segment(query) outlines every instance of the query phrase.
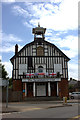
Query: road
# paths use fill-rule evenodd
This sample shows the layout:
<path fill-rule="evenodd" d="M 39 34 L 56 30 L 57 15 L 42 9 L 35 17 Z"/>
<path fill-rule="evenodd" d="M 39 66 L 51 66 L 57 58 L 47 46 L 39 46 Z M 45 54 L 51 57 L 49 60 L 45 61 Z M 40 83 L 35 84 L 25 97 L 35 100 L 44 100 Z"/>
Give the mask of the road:
<path fill-rule="evenodd" d="M 60 107 L 52 108 L 39 108 L 39 107 L 36 109 L 31 109 L 27 111 L 19 112 L 11 113 L 7 113 L 5 114 L 4 112 L 3 117 L 4 118 L 67 118 L 67 120 L 71 120 L 68 118 L 73 118 L 80 115 L 78 114 L 79 108 L 79 104 L 74 104 L 71 106 Z"/>

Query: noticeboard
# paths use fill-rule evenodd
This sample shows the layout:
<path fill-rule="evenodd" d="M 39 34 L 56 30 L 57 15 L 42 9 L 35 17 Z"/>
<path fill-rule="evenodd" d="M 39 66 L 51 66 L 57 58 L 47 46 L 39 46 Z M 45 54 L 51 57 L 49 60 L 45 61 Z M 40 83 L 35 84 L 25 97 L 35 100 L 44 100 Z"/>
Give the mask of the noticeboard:
<path fill-rule="evenodd" d="M 62 73 L 62 64 L 54 64 L 54 71 L 55 73 L 60 72 L 61 75 Z"/>

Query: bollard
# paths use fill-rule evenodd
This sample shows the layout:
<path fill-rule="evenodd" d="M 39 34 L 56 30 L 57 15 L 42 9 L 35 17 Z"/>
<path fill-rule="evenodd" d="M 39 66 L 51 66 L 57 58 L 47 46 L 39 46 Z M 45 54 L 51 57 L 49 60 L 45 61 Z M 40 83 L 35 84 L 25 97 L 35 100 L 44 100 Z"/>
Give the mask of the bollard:
<path fill-rule="evenodd" d="M 63 104 L 66 105 L 67 103 L 67 97 L 63 97 Z"/>

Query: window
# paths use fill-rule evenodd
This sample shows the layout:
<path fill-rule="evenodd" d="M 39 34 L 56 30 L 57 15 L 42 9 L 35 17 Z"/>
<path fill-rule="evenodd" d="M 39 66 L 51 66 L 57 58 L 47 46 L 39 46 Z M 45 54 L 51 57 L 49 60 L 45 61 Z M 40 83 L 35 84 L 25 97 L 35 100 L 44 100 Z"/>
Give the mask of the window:
<path fill-rule="evenodd" d="M 60 72 L 58 73 L 62 74 L 62 65 L 60 64 L 54 64 L 54 72 L 56 73 Z"/>
<path fill-rule="evenodd" d="M 43 56 L 44 54 L 44 48 L 41 46 L 40 45 L 37 49 L 37 56 Z"/>
<path fill-rule="evenodd" d="M 19 75 L 23 75 L 23 71 L 25 74 L 27 71 L 27 64 L 19 64 Z"/>
<path fill-rule="evenodd" d="M 38 67 L 38 72 L 41 73 L 43 72 L 43 67 L 41 66 Z"/>
<path fill-rule="evenodd" d="M 28 67 L 32 67 L 32 57 L 28 57 Z"/>

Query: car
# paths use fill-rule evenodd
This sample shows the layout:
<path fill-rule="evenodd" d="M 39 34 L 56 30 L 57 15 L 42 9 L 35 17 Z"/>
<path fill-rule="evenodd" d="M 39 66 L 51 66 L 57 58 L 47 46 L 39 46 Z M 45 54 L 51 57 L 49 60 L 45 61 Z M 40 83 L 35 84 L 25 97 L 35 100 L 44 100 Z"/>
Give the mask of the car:
<path fill-rule="evenodd" d="M 69 92 L 69 98 L 71 98 L 71 94 L 73 93 Z"/>
<path fill-rule="evenodd" d="M 71 99 L 80 99 L 80 92 L 72 92 L 70 96 L 71 96 Z"/>

